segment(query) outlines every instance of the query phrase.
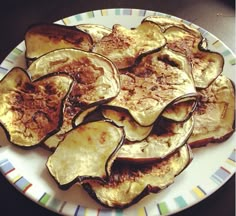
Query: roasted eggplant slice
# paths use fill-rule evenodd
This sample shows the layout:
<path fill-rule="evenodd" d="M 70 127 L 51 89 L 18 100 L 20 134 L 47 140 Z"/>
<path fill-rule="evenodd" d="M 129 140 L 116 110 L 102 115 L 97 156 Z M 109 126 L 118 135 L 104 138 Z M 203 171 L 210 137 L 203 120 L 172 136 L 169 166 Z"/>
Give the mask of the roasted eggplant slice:
<path fill-rule="evenodd" d="M 32 79 L 36 79 L 46 74 L 55 73 L 66 73 L 72 77 L 73 77 L 74 81 L 71 91 L 65 102 L 65 107 L 63 115 L 63 124 L 61 130 L 60 135 L 68 131 L 72 128 L 72 123 L 74 116 L 83 115 L 86 110 L 90 108 L 106 102 L 115 97 L 120 92 L 120 84 L 118 72 L 116 68 L 112 62 L 106 58 L 98 54 L 84 51 L 77 49 L 69 49 L 62 49 L 51 52 L 39 58 L 30 65 L 28 71 L 31 75 Z M 62 138 L 58 137 L 59 141 Z M 55 143 L 56 146 L 59 143 Z"/>
<path fill-rule="evenodd" d="M 39 80 L 32 82 L 26 72 L 20 68 L 14 68 L 0 81 L 0 101 L 1 105 L 0 112 L 0 121 L 9 135 L 9 141 L 17 145 L 28 147 L 36 145 L 43 141 L 46 138 L 60 129 L 62 121 L 63 102 L 69 91 L 73 80 L 67 75 L 52 75 L 43 77 Z"/>
<path fill-rule="evenodd" d="M 198 147 L 206 145 L 211 142 L 221 142 L 225 140 L 234 132 L 235 110 L 235 92 L 234 87 L 231 80 L 224 75 L 220 75 L 209 87 L 203 90 L 199 90 L 199 94 L 201 95 L 197 108 L 193 115 L 195 119 L 194 129 L 192 134 L 188 142 L 191 147 Z"/>
<path fill-rule="evenodd" d="M 199 30 L 191 25 L 189 24 L 184 23 L 184 22 L 172 17 L 157 16 L 153 15 L 155 16 L 149 16 L 145 18 L 144 19 L 142 22 L 149 21 L 156 23 L 158 25 L 159 25 L 163 32 L 168 28 L 171 27 L 178 27 L 186 30 L 191 32 L 194 36 L 198 38 L 202 38 L 202 36 Z"/>
<path fill-rule="evenodd" d="M 106 36 L 112 32 L 113 31 L 109 28 L 103 25 L 99 24 L 79 24 L 75 26 L 77 28 L 88 33 L 92 38 L 93 40 L 93 44 L 95 44 L 101 40 L 104 36 Z"/>
<path fill-rule="evenodd" d="M 53 154 L 48 159 L 47 164 L 46 164 L 50 173 L 62 188 L 66 188 L 77 182 L 81 183 L 89 179 L 98 179 L 102 181 L 106 181 L 111 171 L 111 167 L 116 157 L 118 149 L 120 148 L 123 142 L 124 134 L 123 129 L 118 127 L 111 122 L 107 121 L 96 121 L 81 125 L 67 133 L 65 138 L 59 145 Z"/>
<path fill-rule="evenodd" d="M 164 33 L 165 37 L 167 40 L 167 47 L 175 51 L 177 51 L 183 54 L 188 58 L 192 65 L 192 72 L 196 88 L 205 88 L 209 86 L 217 77 L 223 71 L 224 60 L 222 55 L 216 52 L 211 51 L 201 48 L 202 41 L 201 41 L 189 32 L 177 27 L 169 27 Z"/>
<path fill-rule="evenodd" d="M 172 105 L 170 104 L 176 105 L 180 102 L 191 100 L 191 101 L 198 96 L 197 95 L 191 73 L 191 68 L 187 60 L 184 56 L 167 49 L 162 49 L 161 51 L 150 54 L 142 58 L 138 65 L 128 70 L 122 72 L 120 76 L 121 80 L 121 90 L 118 95 L 118 96 L 108 103 L 109 106 L 120 107 L 127 109 L 135 120 L 142 126 L 148 126 L 153 124 L 160 114 L 164 111 L 166 107 Z"/>
<path fill-rule="evenodd" d="M 106 207 L 115 208 L 125 208 L 140 201 L 142 198 L 151 193 L 157 193 L 161 190 L 167 187 L 174 182 L 175 176 L 181 173 L 187 166 L 190 162 L 192 157 L 191 151 L 185 144 L 179 151 L 167 158 L 160 162 L 142 165 L 127 164 L 123 164 L 115 162 L 112 168 L 112 172 L 108 183 L 103 183 L 96 181 L 90 181 L 83 184 L 84 189 L 89 193 L 91 197 L 101 204 Z"/>
<path fill-rule="evenodd" d="M 124 128 L 124 130 L 126 135 L 126 139 L 130 141 L 140 141 L 144 139 L 148 136 L 151 131 L 153 126 L 144 127 L 138 124 L 127 111 L 122 109 L 116 110 L 115 109 L 103 108 L 102 115 L 103 113 L 104 117 L 110 119 L 116 123 L 117 125 L 125 127 Z"/>
<path fill-rule="evenodd" d="M 124 161 L 128 161 L 134 163 L 145 163 L 155 161 L 162 159 L 166 157 L 184 145 L 187 141 L 192 132 L 194 123 L 192 118 L 191 118 L 183 123 L 177 123 L 166 121 L 165 119 L 161 119 L 154 127 L 150 135 L 145 139 L 141 141 L 137 142 L 124 142 L 124 144 L 119 151 L 117 159 Z"/>
<path fill-rule="evenodd" d="M 192 115 L 196 108 L 197 104 L 197 103 L 196 97 L 193 97 L 191 101 L 191 97 L 189 97 L 187 101 L 182 101 L 184 102 L 178 101 L 178 103 L 176 104 L 172 104 L 166 108 L 164 112 L 163 111 L 162 116 L 169 120 L 171 120 L 175 122 L 183 122 L 189 119 Z"/>
<path fill-rule="evenodd" d="M 93 51 L 101 54 L 107 57 L 120 69 L 126 68 L 132 66 L 135 62 L 137 58 L 141 55 L 157 50 L 165 45 L 166 41 L 158 25 L 148 21 L 144 22 L 134 29 L 128 29 L 121 25 L 117 24 L 113 26 L 112 33 L 104 37 L 94 46 Z"/>
<path fill-rule="evenodd" d="M 62 48 L 78 48 L 87 51 L 91 50 L 93 43 L 91 36 L 87 33 L 76 28 L 71 26 L 65 26 L 57 24 L 39 23 L 40 24 L 35 24 L 29 27 L 26 32 L 25 36 L 26 52 L 26 59 L 31 62 L 42 55 L 51 51 Z"/>

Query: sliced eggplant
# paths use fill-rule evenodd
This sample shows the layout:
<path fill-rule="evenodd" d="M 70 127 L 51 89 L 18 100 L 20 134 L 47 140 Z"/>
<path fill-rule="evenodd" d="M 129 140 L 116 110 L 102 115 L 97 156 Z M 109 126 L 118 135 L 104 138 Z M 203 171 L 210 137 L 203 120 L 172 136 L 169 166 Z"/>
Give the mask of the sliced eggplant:
<path fill-rule="evenodd" d="M 202 41 L 201 41 L 189 32 L 177 27 L 169 27 L 164 33 L 165 37 L 167 40 L 167 47 L 171 49 L 179 52 L 183 54 L 188 58 L 192 65 L 192 72 L 196 88 L 206 88 L 216 79 L 218 75 L 222 73 L 224 62 L 223 56 L 219 53 L 204 49 L 202 45 Z"/>
<path fill-rule="evenodd" d="M 92 38 L 93 40 L 93 44 L 95 44 L 101 40 L 104 36 L 106 36 L 112 32 L 113 31 L 109 28 L 103 25 L 99 24 L 79 24 L 75 26 L 77 28 L 88 33 Z"/>
<path fill-rule="evenodd" d="M 131 115 L 125 110 L 121 109 L 118 110 L 106 108 L 103 108 L 102 115 L 103 113 L 104 117 L 110 119 L 116 123 L 117 125 L 125 127 L 124 128 L 124 130 L 126 135 L 126 139 L 130 141 L 140 141 L 144 139 L 149 135 L 151 131 L 153 126 L 144 127 L 135 122 Z"/>
<path fill-rule="evenodd" d="M 60 136 L 64 133 L 72 128 L 72 122 L 75 117 L 79 118 L 78 115 L 83 115 L 84 111 L 90 108 L 106 102 L 115 97 L 120 92 L 120 84 L 118 72 L 116 68 L 112 62 L 106 58 L 98 54 L 75 49 L 67 48 L 69 49 L 62 49 L 51 52 L 39 58 L 30 65 L 28 70 L 33 80 L 46 74 L 55 73 L 66 73 L 72 77 L 73 77 L 74 81 L 71 91 L 65 102 L 65 107 L 63 115 L 63 124 L 61 129 Z M 58 143 L 54 143 L 53 146 L 57 146 Z"/>
<path fill-rule="evenodd" d="M 28 74 L 23 69 L 15 67 L 0 81 L 0 93 L 1 91 L 0 100 L 1 105 L 0 112 L 0 122 L 4 127 L 8 133 L 10 142 L 20 146 L 30 147 L 40 143 L 49 136 L 59 130 L 62 123 L 62 114 L 64 105 L 64 101 L 70 89 L 73 79 L 66 74 L 57 75 L 51 74 L 33 82 L 31 80 Z"/>
<path fill-rule="evenodd" d="M 70 187 L 74 182 L 81 183 L 89 179 L 98 179 L 102 181 L 106 181 L 111 171 L 111 167 L 116 157 L 118 149 L 121 147 L 124 137 L 124 133 L 122 128 L 116 126 L 111 122 L 102 120 L 83 124 L 67 133 L 63 141 L 59 145 L 53 154 L 48 159 L 46 164 L 50 173 L 56 180 L 60 187 L 65 188 Z"/>
<path fill-rule="evenodd" d="M 53 24 L 47 23 L 41 23 L 32 25 L 28 28 L 25 34 L 26 54 L 26 58 L 30 63 L 42 55 L 51 51 L 62 48 L 78 48 L 87 51 L 91 50 L 93 43 L 91 36 L 87 33 L 76 28 L 71 26 L 65 26 L 57 24 L 51 23 Z"/>
<path fill-rule="evenodd" d="M 75 123 L 75 126 L 77 126 L 83 123 L 84 119 L 92 112 L 98 107 L 95 106 L 90 108 L 89 108 L 82 112 L 78 115 L 78 118 L 71 120 L 74 121 L 75 121 L 73 125 L 73 121 L 71 126 L 71 123 L 72 122 L 67 122 L 63 121 L 64 125 L 62 125 L 61 129 L 55 134 L 51 136 L 47 139 L 44 141 L 44 145 L 50 149 L 53 150 L 55 150 L 60 142 L 63 140 L 66 135 L 66 133 L 69 129 L 69 127 L 73 128 Z M 69 124 L 70 126 L 68 126 Z"/>
<path fill-rule="evenodd" d="M 189 24 L 184 23 L 182 19 L 182 21 L 177 19 L 173 17 L 159 16 L 154 15 L 143 18 L 145 19 L 141 22 L 150 21 L 156 23 L 158 25 L 159 25 L 163 32 L 168 28 L 171 27 L 178 27 L 186 30 L 191 32 L 195 37 L 202 38 L 201 32 L 196 28 Z"/>
<path fill-rule="evenodd" d="M 160 160 L 166 157 L 177 150 L 179 148 L 183 146 L 187 141 L 192 132 L 194 123 L 193 118 L 191 118 L 183 123 L 177 123 L 166 121 L 165 119 L 161 119 L 154 127 L 150 135 L 145 139 L 141 141 L 137 142 L 124 142 L 124 144 L 119 151 L 117 158 L 119 160 L 126 161 L 134 163 L 148 163 L 154 161 Z"/>
<path fill-rule="evenodd" d="M 108 105 L 114 107 L 121 107 L 127 109 L 138 124 L 145 126 L 149 126 L 153 124 L 158 117 L 164 111 L 166 107 L 171 106 L 171 104 L 176 105 L 180 102 L 191 100 L 197 97 L 197 93 L 194 84 L 191 73 L 191 68 L 187 60 L 184 56 L 167 49 L 162 49 L 161 51 L 150 54 L 142 58 L 138 65 L 129 69 L 120 74 L 121 82 L 121 90 L 116 98 L 109 102 Z"/>
<path fill-rule="evenodd" d="M 204 146 L 211 142 L 221 142 L 225 140 L 230 137 L 234 131 L 235 113 L 235 90 L 232 81 L 224 75 L 220 75 L 209 87 L 198 91 L 201 96 L 197 108 L 193 115 L 195 119 L 194 130 L 188 141 L 191 147 L 197 147 Z"/>
<path fill-rule="evenodd" d="M 84 189 L 90 194 L 90 196 L 103 206 L 113 208 L 125 208 L 130 206 L 136 203 L 146 196 L 151 193 L 157 193 L 170 185 L 174 182 L 175 177 L 183 171 L 188 165 L 191 161 L 192 157 L 191 151 L 185 144 L 179 151 L 167 158 L 160 162 L 152 163 L 143 165 L 125 164 L 115 162 L 112 168 L 112 172 L 110 177 L 108 183 L 103 183 L 96 181 L 90 181 L 83 184 Z"/>
<path fill-rule="evenodd" d="M 171 120 L 175 122 L 183 122 L 189 119 L 192 115 L 196 108 L 197 104 L 197 102 L 196 97 L 193 97 L 191 101 L 191 97 L 189 97 L 187 101 L 182 101 L 184 102 L 178 101 L 177 104 L 172 104 L 166 108 L 164 112 L 163 111 L 162 116 L 166 118 L 167 119 Z"/>
<path fill-rule="evenodd" d="M 120 69 L 126 68 L 132 66 L 135 62 L 137 58 L 141 55 L 157 50 L 165 45 L 166 41 L 158 25 L 154 23 L 146 21 L 148 22 L 144 22 L 134 29 L 128 29 L 121 25 L 117 24 L 113 26 L 112 33 L 104 37 L 94 46 L 93 51 L 101 54 L 107 57 Z"/>

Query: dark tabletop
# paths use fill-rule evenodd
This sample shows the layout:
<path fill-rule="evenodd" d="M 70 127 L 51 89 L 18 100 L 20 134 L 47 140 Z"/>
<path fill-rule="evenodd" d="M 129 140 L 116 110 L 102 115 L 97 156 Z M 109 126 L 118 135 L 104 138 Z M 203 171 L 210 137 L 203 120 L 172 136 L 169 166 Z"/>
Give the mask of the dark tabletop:
<path fill-rule="evenodd" d="M 123 0 L 109 1 L 53 0 L 28 1 L 12 0 L 6 0 L 2 2 L 0 16 L 0 62 L 2 62 L 8 53 L 23 40 L 25 30 L 31 24 L 39 22 L 53 22 L 62 18 L 83 12 L 106 8 L 132 8 L 153 10 L 173 15 L 185 19 L 198 25 L 204 28 L 215 35 L 221 40 L 235 53 L 235 4 L 234 0 L 180 0 L 176 1 L 170 0 L 140 0 L 132 1 Z M 226 184 L 209 197 L 194 206 L 175 215 L 180 216 L 203 216 L 207 215 L 222 216 L 235 216 L 235 176 L 233 176 Z M 58 215 L 50 211 L 39 206 L 24 196 L 8 183 L 8 182 L 0 173 L 0 215 L 22 215 L 26 216 L 31 215 Z"/>

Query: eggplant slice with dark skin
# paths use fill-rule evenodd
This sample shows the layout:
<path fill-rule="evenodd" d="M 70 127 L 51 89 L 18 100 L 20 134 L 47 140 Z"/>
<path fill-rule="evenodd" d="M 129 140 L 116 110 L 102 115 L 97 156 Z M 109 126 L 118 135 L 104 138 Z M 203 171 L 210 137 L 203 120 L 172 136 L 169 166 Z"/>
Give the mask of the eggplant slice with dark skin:
<path fill-rule="evenodd" d="M 89 193 L 92 198 L 102 205 L 109 208 L 126 208 L 136 203 L 146 196 L 151 193 L 157 193 L 170 185 L 174 182 L 176 176 L 178 175 L 188 166 L 192 159 L 192 154 L 190 148 L 185 144 L 181 149 L 170 156 L 164 159 L 160 162 L 151 163 L 142 165 L 137 165 L 125 163 L 120 163 L 116 161 L 113 165 L 111 174 L 108 182 L 106 183 L 90 180 L 87 182 L 82 184 L 84 189 Z"/>
<path fill-rule="evenodd" d="M 152 131 L 149 136 L 145 139 L 141 141 L 137 142 L 129 142 L 125 141 L 124 144 L 119 151 L 117 158 L 117 160 L 121 160 L 126 162 L 139 163 L 148 163 L 159 160 L 163 159 L 174 152 L 178 149 L 185 145 L 188 139 L 192 133 L 194 124 L 194 119 L 192 118 L 182 123 L 177 123 L 170 121 L 168 121 L 163 118 L 161 118 L 154 126 Z"/>
<path fill-rule="evenodd" d="M 102 120 L 100 121 L 96 121 L 83 124 L 73 129 L 67 133 L 63 141 L 59 145 L 53 154 L 48 159 L 47 164 L 46 164 L 50 173 L 55 179 L 61 188 L 65 189 L 77 182 L 81 183 L 90 179 L 97 179 L 101 181 L 107 181 L 111 171 L 111 167 L 115 159 L 119 149 L 123 143 L 124 137 L 124 132 L 122 128 L 118 127 L 110 121 Z"/>
<path fill-rule="evenodd" d="M 66 48 L 74 48 L 81 49 L 87 51 L 91 51 L 93 44 L 93 40 L 89 34 L 73 26 L 66 26 L 53 23 L 39 23 L 30 26 L 26 31 L 25 36 L 26 53 L 25 56 L 29 66 L 34 60 L 47 53 L 57 49 Z"/>
<path fill-rule="evenodd" d="M 206 88 L 222 73 L 224 64 L 224 60 L 223 56 L 219 53 L 208 50 L 203 48 L 202 44 L 203 40 L 199 41 L 199 38 L 197 38 L 188 31 L 177 27 L 171 27 L 165 30 L 164 35 L 167 40 L 167 47 L 173 50 L 181 53 L 185 55 L 192 64 L 192 72 L 196 88 Z"/>
<path fill-rule="evenodd" d="M 194 128 L 193 132 L 188 141 L 189 144 L 192 148 L 197 147 L 205 146 L 209 143 L 222 142 L 229 138 L 234 131 L 235 117 L 235 92 L 234 85 L 230 79 L 223 75 L 220 75 L 208 88 L 204 89 L 198 90 L 200 97 L 197 108 L 193 115 L 195 121 Z"/>
<path fill-rule="evenodd" d="M 95 44 L 92 51 L 103 55 L 110 59 L 114 63 L 118 69 L 122 69 L 130 67 L 134 65 L 138 57 L 154 51 L 159 49 L 165 45 L 166 41 L 158 25 L 154 23 L 146 21 L 148 22 L 144 22 L 134 29 L 128 29 L 121 25 L 117 24 L 113 26 L 112 33 L 108 35 L 103 37 L 99 42 Z"/>
<path fill-rule="evenodd" d="M 140 141 L 146 138 L 150 133 L 153 127 L 153 125 L 145 127 L 142 126 L 137 123 L 132 117 L 127 110 L 123 109 L 115 109 L 105 108 L 105 106 L 103 106 L 102 109 L 102 113 L 105 118 L 110 119 L 116 123 L 118 125 L 123 127 L 126 135 L 126 139 L 129 141 L 133 142 L 134 141 Z"/>
<path fill-rule="evenodd" d="M 35 146 L 60 129 L 62 122 L 62 115 L 64 107 L 64 100 L 70 90 L 73 79 L 70 76 L 63 74 L 58 75 L 52 74 L 42 77 L 38 80 L 32 81 L 26 71 L 20 68 L 15 67 L 0 81 L 0 93 L 1 91 L 0 100 L 1 105 L 0 112 L 0 122 L 6 130 L 10 141 L 11 142 L 19 146 L 30 147 Z"/>
<path fill-rule="evenodd" d="M 185 56 L 164 48 L 160 51 L 144 56 L 137 65 L 129 69 L 120 71 L 121 89 L 117 97 L 116 97 L 107 104 L 111 107 L 121 107 L 127 109 L 137 123 L 143 126 L 149 126 L 153 124 L 160 115 L 164 112 L 167 107 L 174 106 L 183 101 L 193 101 L 193 98 L 197 99 L 197 94 L 192 77 L 191 68 Z M 184 109 L 184 113 L 186 113 L 186 109 Z M 192 104 L 190 104 L 191 108 Z M 181 113 L 182 109 L 180 109 Z"/>
<path fill-rule="evenodd" d="M 96 106 L 107 102 L 116 97 L 120 90 L 120 83 L 118 70 L 110 60 L 98 54 L 77 49 L 67 48 L 69 49 L 60 49 L 44 55 L 33 62 L 28 69 L 28 70 L 33 80 L 46 74 L 55 73 L 66 73 L 72 77 L 74 81 L 71 91 L 65 102 L 65 107 L 63 115 L 63 126 L 56 136 L 59 136 L 55 139 L 49 138 L 58 141 L 53 147 L 54 147 L 58 144 L 59 140 L 63 139 L 63 134 L 72 128 L 72 122 L 74 117 L 78 118 L 78 115 L 81 115 L 89 109 Z M 52 147 L 50 140 L 45 142 L 49 147 Z"/>

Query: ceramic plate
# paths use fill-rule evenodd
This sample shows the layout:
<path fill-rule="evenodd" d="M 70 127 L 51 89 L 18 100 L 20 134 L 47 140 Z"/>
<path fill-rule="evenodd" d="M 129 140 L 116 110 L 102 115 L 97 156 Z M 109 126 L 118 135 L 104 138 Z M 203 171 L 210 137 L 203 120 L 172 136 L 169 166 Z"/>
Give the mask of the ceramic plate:
<path fill-rule="evenodd" d="M 191 206 L 204 199 L 222 186 L 234 173 L 236 169 L 235 152 L 236 152 L 235 145 L 236 139 L 235 134 L 229 138 L 226 142 L 220 144 L 216 144 L 194 150 L 194 158 L 190 166 L 175 179 L 175 183 L 170 186 L 158 194 L 153 194 L 146 197 L 136 204 L 129 208 L 122 210 L 108 210 L 102 208 L 94 201 L 78 186 L 74 186 L 67 191 L 63 191 L 58 189 L 57 185 L 46 169 L 45 165 L 49 152 L 43 149 L 39 148 L 32 150 L 23 150 L 10 145 L 6 138 L 3 130 L 1 128 L 0 135 L 0 170 L 10 183 L 26 196 L 44 207 L 61 214 L 68 215 L 97 215 L 104 215 L 108 216 L 113 215 L 130 215 L 149 216 L 173 214 Z M 134 27 L 138 25 L 145 16 L 152 15 L 158 15 L 172 17 L 169 15 L 152 11 L 133 9 L 103 9 L 79 14 L 57 21 L 57 23 L 65 25 L 76 25 L 82 23 L 93 23 L 102 24 L 111 28 L 113 24 L 119 23 L 127 27 Z M 209 49 L 219 52 L 224 56 L 225 64 L 223 73 L 235 81 L 235 56 L 225 44 L 209 32 L 195 25 L 184 20 L 180 20 L 199 29 L 204 37 L 208 39 Z M 25 67 L 25 61 L 24 56 L 25 46 L 23 41 L 12 51 L 0 65 L 0 79 L 13 67 L 18 66 Z"/>

